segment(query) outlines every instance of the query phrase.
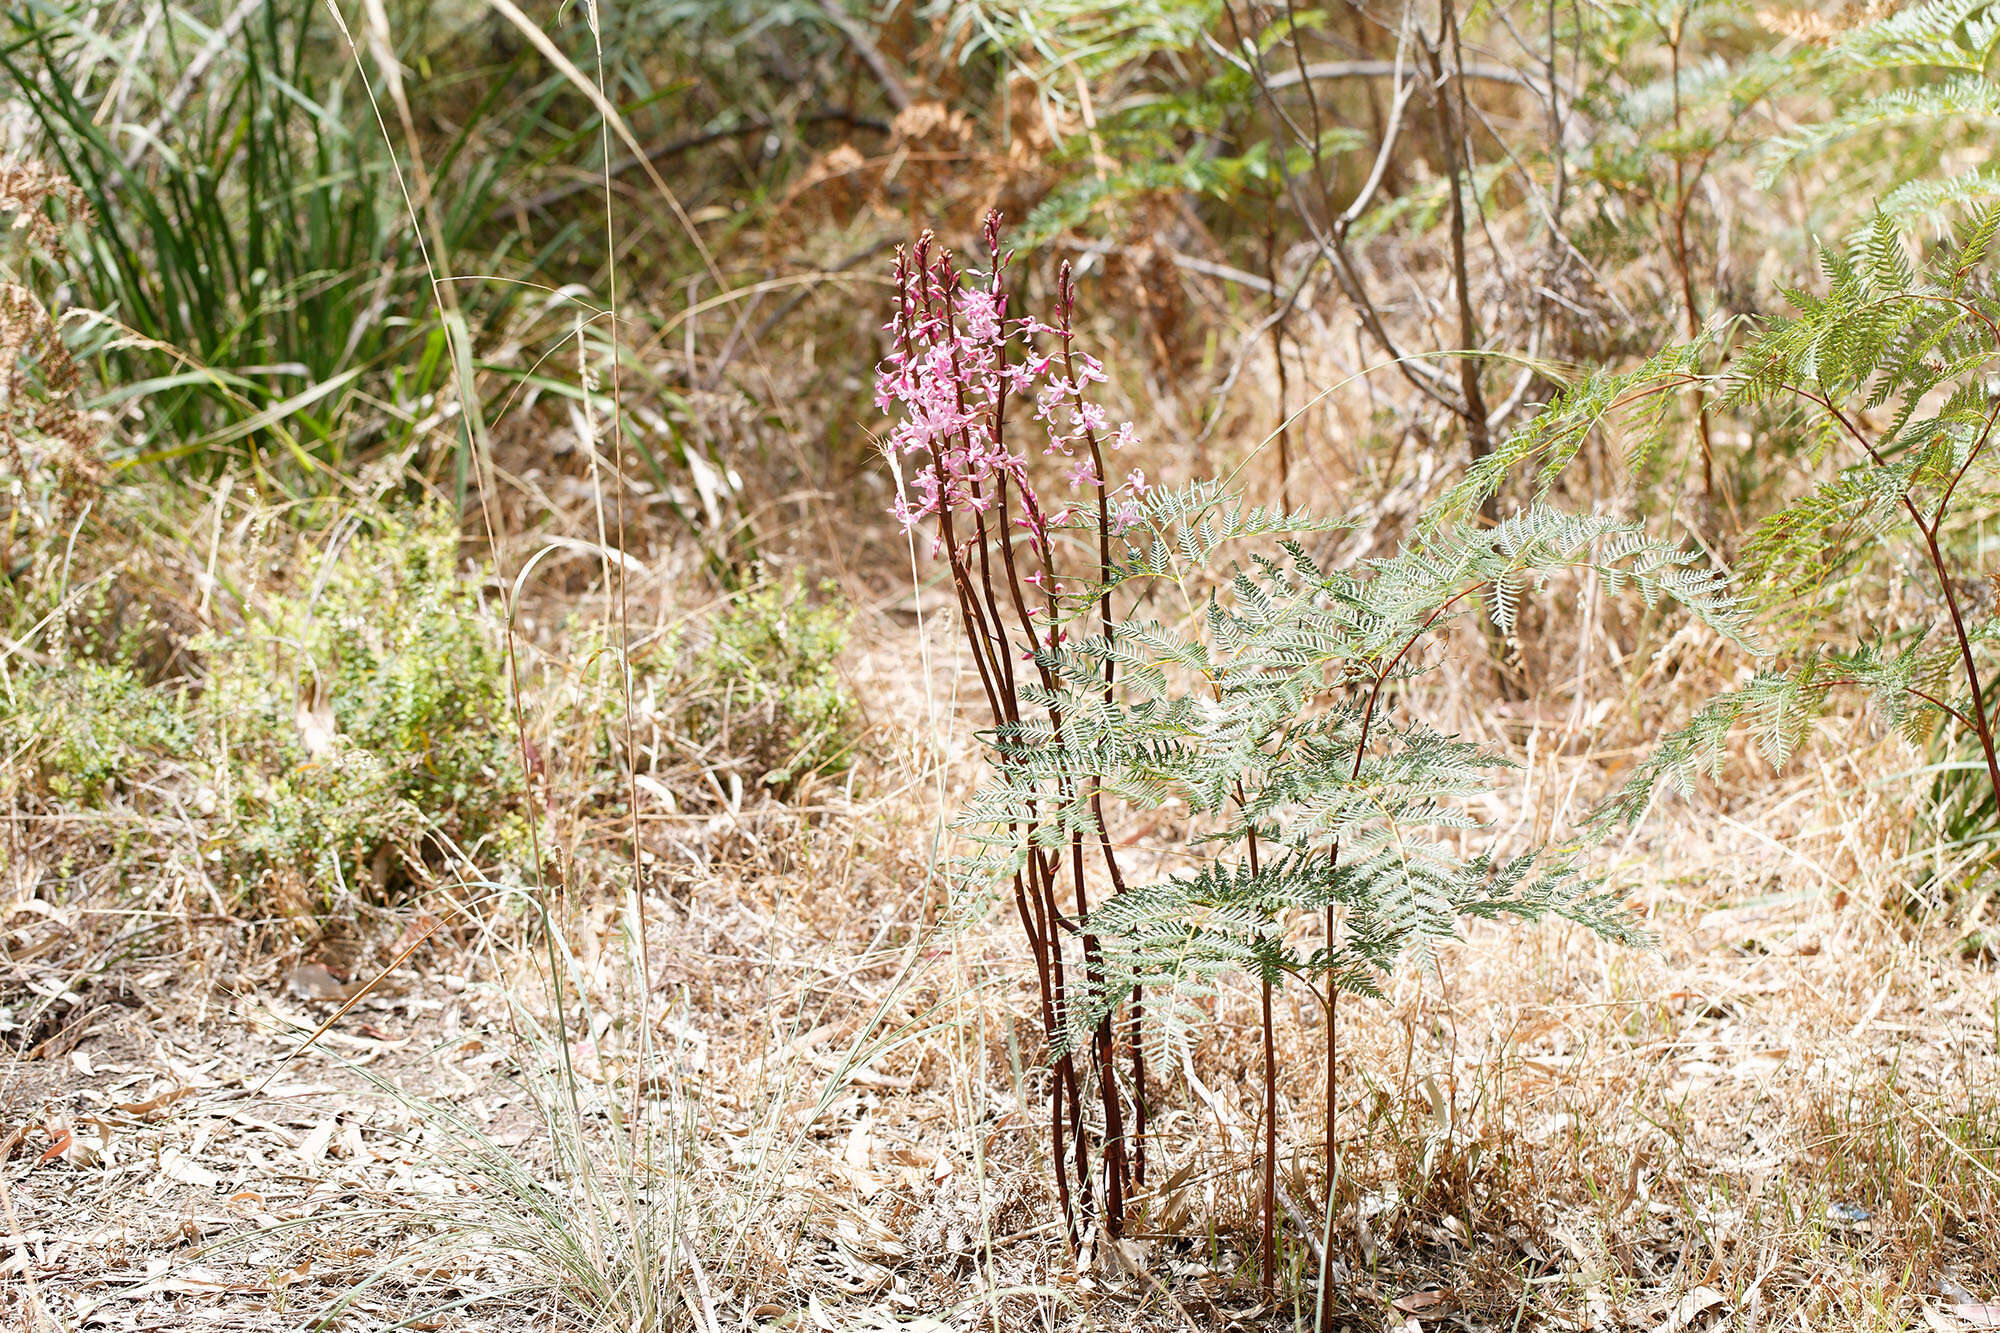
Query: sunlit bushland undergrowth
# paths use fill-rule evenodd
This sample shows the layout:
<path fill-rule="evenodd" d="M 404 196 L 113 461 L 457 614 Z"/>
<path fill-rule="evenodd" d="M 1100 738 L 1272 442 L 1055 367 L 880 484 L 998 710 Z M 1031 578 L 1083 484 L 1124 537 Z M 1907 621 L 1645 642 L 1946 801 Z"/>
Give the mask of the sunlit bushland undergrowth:
<path fill-rule="evenodd" d="M 143 1299 L 160 1322 L 523 1327 L 1980 1327 L 2000 1298 L 1997 1226 L 1992 517 L 1994 17 L 1967 0 L 1805 12 L 1724 2 L 1600 7 L 1233 3 L 436 5 L 19 1 L 8 8 L 0 411 L 0 789 L 7 795 L 0 1036 L 15 1058 L 0 1122 L 6 1297 L 28 1327 L 88 1325 Z M 332 1104 L 324 1123 L 286 1130 L 277 1108 Z"/>

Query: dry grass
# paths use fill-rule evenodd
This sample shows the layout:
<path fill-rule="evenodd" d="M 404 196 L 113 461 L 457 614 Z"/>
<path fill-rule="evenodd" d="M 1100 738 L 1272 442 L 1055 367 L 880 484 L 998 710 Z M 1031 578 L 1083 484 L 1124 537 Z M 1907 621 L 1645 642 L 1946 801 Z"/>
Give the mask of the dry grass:
<path fill-rule="evenodd" d="M 1342 1006 L 1340 1292 L 1349 1327 L 1916 1328 L 1999 1291 L 1999 989 L 1987 955 L 1963 943 L 1992 910 L 1984 898 L 1920 919 L 1901 907 L 1893 871 L 1912 793 L 1859 776 L 1907 766 L 1887 743 L 1812 759 L 1779 780 L 1757 773 L 1656 815 L 1618 855 L 1660 949 L 1621 953 L 1573 930 L 1483 927 L 1398 981 L 1387 1001 Z M 1135 1245 L 1065 1253 L 1046 1181 L 1031 974 L 1008 917 L 946 933 L 931 846 L 938 814 L 966 783 L 945 625 L 930 617 L 927 655 L 907 614 L 871 612 L 850 670 L 875 726 L 863 775 L 787 806 L 724 803 L 699 815 L 642 810 L 642 837 L 662 868 L 644 907 L 648 980 L 638 983 L 612 867 L 579 853 L 566 897 L 567 991 L 600 1016 L 566 1053 L 587 1098 L 643 1113 L 585 1115 L 577 1144 L 671 1145 L 679 1255 L 659 1264 L 676 1327 L 1202 1328 L 1286 1326 L 1256 1298 L 1251 1160 L 1257 1088 L 1253 994 L 1224 994 L 1192 1065 L 1210 1098 L 1165 1075 L 1146 1218 Z M 345 1299 L 347 1327 L 616 1327 L 492 1236 L 494 1167 L 470 1133 L 557 1186 L 581 1179 L 533 1096 L 562 1091 L 560 1049 L 529 1025 L 548 1021 L 548 969 L 532 915 L 488 911 L 477 929 L 432 938 L 261 1094 L 254 1090 L 324 1010 L 286 990 L 305 952 L 273 953 L 254 930 L 194 916 L 119 945 L 128 910 L 104 901 L 53 909 L 17 892 L 8 909 L 11 991 L 133 997 L 12 1066 L 6 1124 L 109 1133 L 99 1161 L 30 1130 L 4 1169 L 13 1211 L 5 1291 L 26 1326 L 288 1327 Z M 1618 729 L 1563 708 L 1479 710 L 1470 689 L 1428 701 L 1439 721 L 1511 743 L 1524 779 L 1490 814 L 1521 840 L 1563 827 L 1622 759 L 1580 745 Z M 1281 1005 L 1283 1142 L 1309 1144 L 1318 1116 L 1317 1019 Z M 357 972 L 393 955 L 388 920 L 345 944 Z M 1324 1187 L 1315 1153 L 1285 1163 L 1292 1194 L 1310 1201 Z M 573 836 L 579 849 L 616 839 L 600 827 Z M 1311 1267 L 1294 1241 L 1285 1260 L 1303 1281 Z M 633 604 L 668 608 L 664 583 Z"/>
<path fill-rule="evenodd" d="M 586 760 L 622 640 L 641 657 L 713 611 L 695 554 L 659 536 L 656 492 L 628 481 L 624 615 L 601 541 L 610 478 L 582 447 L 551 455 L 522 424 L 500 448 L 496 567 L 519 578 L 525 726 L 546 764 L 548 903 L 571 1040 L 548 1036 L 555 990 L 534 894 L 500 896 L 461 870 L 402 908 L 362 905 L 328 937 L 293 920 L 237 920 L 204 890 L 193 827 L 157 800 L 81 815 L 17 804 L 10 813 L 4 938 L 14 1054 L 0 1111 L 10 1241 L 0 1289 L 28 1328 L 136 1324 L 287 1329 L 339 1305 L 345 1327 L 622 1327 L 616 1303 L 551 1256 L 568 1252 L 590 1273 L 639 1270 L 675 1328 L 1205 1328 L 1289 1326 L 1289 1312 L 1261 1309 L 1253 1260 L 1258 1087 L 1254 993 L 1225 993 L 1186 1073 L 1160 1070 L 1150 1195 L 1134 1243 L 1066 1252 L 1048 1182 L 1033 974 L 1009 914 L 950 931 L 936 835 L 975 776 L 957 635 L 865 492 L 810 502 L 794 541 L 841 575 L 860 616 L 846 668 L 868 725 L 854 772 L 770 800 L 726 753 L 648 733 L 654 776 L 629 817 Z M 1984 896 L 1913 917 L 1901 892 L 1915 786 L 1873 777 L 1917 766 L 1893 739 L 1817 749 L 1781 778 L 1746 760 L 1694 803 L 1668 802 L 1608 860 L 1662 941 L 1653 953 L 1618 952 L 1575 930 L 1484 927 L 1341 1017 L 1340 1299 L 1349 1327 L 1909 1328 L 2000 1294 L 1999 1009 Z M 1521 676 L 1547 684 L 1528 702 L 1499 705 L 1477 642 L 1406 707 L 1515 756 L 1522 770 L 1484 812 L 1513 849 L 1559 834 L 1729 665 L 1698 635 L 1663 635 L 1588 588 L 1525 632 Z M 101 581 L 143 597 L 177 640 L 220 625 L 224 584 L 254 595 L 271 566 L 255 501 L 222 490 L 163 520 L 210 537 L 201 549 L 123 542 Z M 1319 408 L 1294 455 L 1333 508 L 1365 498 L 1375 519 L 1346 554 L 1392 550 L 1427 479 L 1384 490 L 1326 443 L 1366 435 L 1367 384 Z M 1308 1006 L 1280 1004 L 1281 1136 L 1289 1192 L 1317 1215 L 1320 1031 Z M 364 977 L 393 962 L 430 919 L 440 928 L 261 1094 L 255 1090 L 328 1010 L 292 983 L 315 960 Z M 1274 404 L 1251 368 L 1210 446 L 1218 457 Z M 494 1198 L 533 1199 L 584 1200 L 572 1214 L 509 1210 L 513 1249 L 496 1234 Z M 78 1126 L 109 1134 L 102 1153 L 45 1153 Z M 627 942 L 635 826 L 645 948 Z M 1310 1257 L 1294 1235 L 1283 1261 L 1310 1308 Z M 658 1232 L 672 1252 L 634 1257 L 633 1239 Z"/>
<path fill-rule="evenodd" d="M 525 726 L 546 764 L 548 878 L 538 894 L 500 895 L 464 871 L 400 908 L 355 903 L 329 936 L 294 920 L 238 920 L 204 889 L 194 825 L 157 800 L 85 815 L 18 804 L 10 811 L 4 935 L 13 1054 L 0 1111 L 9 1216 L 0 1287 L 22 1325 L 289 1328 L 336 1306 L 346 1327 L 621 1327 L 617 1272 L 637 1272 L 674 1328 L 1288 1328 L 1289 1312 L 1261 1308 L 1255 1271 L 1256 996 L 1225 992 L 1186 1073 L 1161 1070 L 1150 1195 L 1134 1243 L 1065 1251 L 1040 1134 L 1043 1075 L 1030 965 L 1008 914 L 950 931 L 936 835 L 975 775 L 957 635 L 864 495 L 811 504 L 796 545 L 828 548 L 860 615 L 846 669 L 868 722 L 857 770 L 774 801 L 745 781 L 733 755 L 650 735 L 656 774 L 629 818 L 585 760 L 622 639 L 640 656 L 713 611 L 696 558 L 650 525 L 658 495 L 631 482 L 623 624 L 601 540 L 605 483 L 585 450 L 538 456 L 527 430 L 501 448 L 498 569 L 525 570 L 515 638 L 526 670 Z M 1348 1327 L 1916 1328 L 2000 1294 L 2000 1054 L 1987 896 L 1912 916 L 1901 892 L 1915 786 L 1873 777 L 1916 766 L 1893 739 L 1818 749 L 1780 778 L 1747 760 L 1695 803 L 1669 802 L 1608 859 L 1662 940 L 1656 952 L 1618 952 L 1575 930 L 1484 927 L 1398 980 L 1386 1002 L 1343 1004 L 1337 1250 Z M 1588 589 L 1526 632 L 1522 676 L 1549 684 L 1528 702 L 1499 705 L 1477 642 L 1408 708 L 1516 757 L 1522 770 L 1484 812 L 1515 849 L 1560 833 L 1729 665 L 1699 636 L 1666 637 Z M 253 595 L 270 562 L 254 500 L 222 490 L 166 521 L 211 537 L 199 550 L 131 540 L 101 579 L 147 598 L 176 638 L 219 626 L 222 582 Z M 1280 1004 L 1281 1139 L 1290 1194 L 1320 1198 L 1318 1020 L 1304 1005 Z M 1328 502 L 1367 498 L 1375 518 L 1348 554 L 1392 550 L 1426 479 L 1385 491 L 1322 447 L 1369 421 L 1364 385 L 1299 435 L 1300 476 L 1347 477 Z M 329 1014 L 294 981 L 315 960 L 364 977 L 394 962 L 430 919 L 440 928 L 262 1092 L 303 1034 Z M 555 994 L 536 900 L 553 912 L 570 1041 L 549 1037 Z M 1252 376 L 1212 448 L 1272 406 Z M 645 948 L 629 947 L 632 829 L 638 829 Z M 1307 1247 L 1288 1237 L 1283 1263 L 1310 1305 Z M 495 1210 L 494 1200 L 579 1199 L 575 1211 Z M 81 1127 L 105 1148 L 49 1153 Z M 1868 733 L 1860 716 L 1840 719 L 1835 743 Z"/>

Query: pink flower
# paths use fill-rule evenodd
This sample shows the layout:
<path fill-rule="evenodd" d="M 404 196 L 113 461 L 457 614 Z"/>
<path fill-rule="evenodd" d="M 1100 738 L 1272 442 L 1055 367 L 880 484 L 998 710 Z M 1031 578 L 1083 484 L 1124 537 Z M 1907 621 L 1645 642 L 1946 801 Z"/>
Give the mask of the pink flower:
<path fill-rule="evenodd" d="M 1072 424 L 1082 431 L 1101 432 L 1107 428 L 1108 420 L 1102 408 L 1096 404 L 1080 401 L 1076 407 L 1072 409 Z"/>
<path fill-rule="evenodd" d="M 1066 483 L 1073 489 L 1102 486 L 1096 462 L 1079 456 L 1078 445 L 1109 430 L 1105 409 L 1084 397 L 1086 386 L 1107 382 L 1101 361 L 1070 349 L 1069 317 L 1073 293 L 1064 277 L 1054 325 L 1031 317 L 1011 319 L 1001 275 L 1008 258 L 999 248 L 997 219 L 989 218 L 984 237 L 992 268 L 975 287 L 928 235 L 896 259 L 897 304 L 888 326 L 894 344 L 877 366 L 873 395 L 877 408 L 894 419 L 884 446 L 922 463 L 890 511 L 907 531 L 956 511 L 970 515 L 996 512 L 1005 488 L 1010 521 L 1029 535 L 1047 559 L 1047 529 L 1071 522 L 1069 511 L 1047 514 L 1036 493 L 1025 454 L 1002 445 L 1008 398 L 1031 395 L 1045 454 L 1064 457 Z M 1129 421 L 1110 437 L 1113 448 L 1135 442 Z"/>

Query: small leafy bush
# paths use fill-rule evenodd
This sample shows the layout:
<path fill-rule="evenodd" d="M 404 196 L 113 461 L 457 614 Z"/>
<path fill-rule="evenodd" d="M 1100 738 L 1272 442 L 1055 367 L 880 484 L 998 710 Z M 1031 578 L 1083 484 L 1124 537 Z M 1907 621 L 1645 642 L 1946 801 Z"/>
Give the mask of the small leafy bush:
<path fill-rule="evenodd" d="M 267 531 L 229 561 L 259 565 L 259 576 L 224 580 L 242 592 L 242 621 L 197 637 L 179 657 L 185 675 L 159 681 L 145 668 L 152 640 L 141 632 L 101 632 L 90 587 L 71 599 L 71 630 L 45 629 L 61 661 L 0 675 L 0 753 L 7 755 L 7 792 L 55 809 L 103 809 L 119 801 L 146 815 L 170 816 L 178 842 L 201 847 L 206 871 L 232 900 L 262 914 L 319 915 L 348 896 L 383 902 L 468 869 L 493 878 L 525 873 L 534 853 L 529 821 L 549 818 L 543 799 L 531 800 L 508 682 L 504 625 L 461 560 L 458 529 L 441 510 L 345 517 L 323 532 Z M 678 798 L 757 784 L 783 800 L 812 775 L 842 771 L 853 758 L 860 710 L 840 671 L 850 615 L 797 574 L 754 584 L 634 665 L 639 772 Z M 573 671 L 529 676 L 528 760 L 539 799 L 556 780 L 586 808 L 622 804 L 628 792 L 623 690 L 605 626 L 572 629 Z M 547 738 L 545 706 L 567 703 L 570 710 Z M 45 606 L 46 589 L 14 619 Z"/>
<path fill-rule="evenodd" d="M 641 770 L 659 776 L 691 761 L 729 785 L 757 784 L 783 800 L 810 776 L 845 772 L 854 756 L 860 710 L 839 666 L 848 641 L 851 614 L 830 597 L 816 596 L 796 570 L 775 580 L 756 580 L 734 594 L 705 623 L 677 628 L 635 663 L 636 758 Z M 624 767 L 623 741 L 615 734 L 620 701 L 606 695 L 604 762 L 612 772 Z"/>
<path fill-rule="evenodd" d="M 133 774 L 151 770 L 161 758 L 185 754 L 191 743 L 190 721 L 182 694 L 147 685 L 126 664 L 80 661 L 56 667 L 38 667 L 19 673 L 0 690 L 0 739 L 13 773 L 56 798 L 92 804 L 101 802 Z"/>
<path fill-rule="evenodd" d="M 809 773 L 842 771 L 852 759 L 856 704 L 839 671 L 839 660 L 847 644 L 851 615 L 829 600 L 814 601 L 796 570 L 783 580 L 762 583 L 734 597 L 712 625 L 712 638 L 697 657 L 697 678 L 707 683 L 705 693 L 697 696 L 692 710 L 709 731 L 731 733 L 730 751 L 763 768 L 761 782 L 784 790 Z"/>
<path fill-rule="evenodd" d="M 55 661 L 16 671 L 0 687 L 0 733 L 15 791 L 60 808 L 101 808 L 122 797 L 141 810 L 192 820 L 208 866 L 237 902 L 290 913 L 312 913 L 337 900 L 342 890 L 379 900 L 426 881 L 436 864 L 518 862 L 523 805 L 520 760 L 505 690 L 500 629 L 457 566 L 457 535 L 440 514 L 338 524 L 327 546 L 248 598 L 246 623 L 192 641 L 196 674 L 155 682 L 141 666 L 143 635 L 50 631 Z M 286 534 L 262 553 L 281 570 L 299 534 Z"/>
<path fill-rule="evenodd" d="M 520 764 L 506 697 L 503 642 L 457 565 L 457 533 L 434 515 L 414 521 L 386 518 L 312 561 L 299 584 L 271 596 L 244 631 L 203 641 L 209 674 L 201 702 L 217 772 L 228 781 L 228 855 L 245 875 L 300 871 L 328 890 L 359 875 L 405 884 L 427 853 L 448 847 L 470 856 L 502 829 L 520 790 Z"/>

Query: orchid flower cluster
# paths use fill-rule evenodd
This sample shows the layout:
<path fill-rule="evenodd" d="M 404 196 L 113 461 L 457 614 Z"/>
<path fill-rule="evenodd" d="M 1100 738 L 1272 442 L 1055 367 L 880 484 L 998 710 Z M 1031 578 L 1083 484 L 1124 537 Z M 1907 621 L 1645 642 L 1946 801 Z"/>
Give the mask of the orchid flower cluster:
<path fill-rule="evenodd" d="M 1043 567 L 1021 580 L 1053 595 L 1049 532 L 1076 522 L 1073 502 L 1049 509 L 1030 478 L 1028 454 L 1013 452 L 1004 435 L 1010 402 L 1030 400 L 1043 454 L 1057 460 L 1068 492 L 1095 500 L 1104 526 L 1114 534 L 1136 522 L 1148 483 L 1136 467 L 1116 486 L 1106 484 L 1104 454 L 1136 443 L 1131 421 L 1113 427 L 1103 407 L 1088 397 L 1088 386 L 1106 381 L 1101 361 L 1074 350 L 1070 322 L 1075 292 L 1067 263 L 1060 272 L 1054 325 L 1031 317 L 1009 317 L 1004 275 L 1012 254 L 1001 250 L 999 214 L 988 214 L 983 234 L 990 261 L 983 285 L 974 285 L 928 231 L 897 257 L 893 348 L 877 368 L 877 408 L 899 416 L 886 444 L 892 455 L 922 458 L 910 493 L 899 494 L 892 511 L 907 531 L 934 518 L 933 553 L 984 537 L 989 523 L 1026 532 Z M 959 518 L 968 518 L 974 531 L 957 531 Z"/>
<path fill-rule="evenodd" d="M 877 368 L 877 404 L 896 419 L 885 448 L 900 480 L 894 513 L 907 531 L 930 527 L 933 553 L 947 562 L 962 631 L 995 725 L 986 735 L 995 765 L 1010 772 L 1033 760 L 1027 732 L 1047 725 L 1058 738 L 1075 732 L 1060 694 L 1065 622 L 1095 614 L 1104 641 L 1114 637 L 1111 540 L 1139 521 L 1147 480 L 1136 468 L 1120 483 L 1108 482 L 1104 457 L 1133 443 L 1132 425 L 1114 426 L 1090 393 L 1107 379 L 1102 363 L 1073 347 L 1074 286 L 1068 264 L 1059 271 L 1052 323 L 1010 315 L 998 213 L 984 224 L 987 272 L 968 275 L 928 232 L 896 259 L 892 348 Z M 1125 887 L 1105 824 L 1092 759 L 1066 760 L 1060 773 L 1020 779 L 1040 791 L 1031 810 L 1010 824 L 1008 880 L 1037 970 L 1044 1030 L 1053 1061 L 1048 1124 L 1059 1197 L 1072 1242 L 1087 1218 L 1118 1236 L 1128 1200 L 1144 1184 L 1146 1129 L 1142 999 L 1137 992 L 1101 1013 L 1083 1049 L 1073 1042 L 1066 1020 L 1103 971 L 1102 947 L 1090 931 L 1086 863 L 1102 856 L 1112 892 Z M 1056 534 L 1067 527 L 1084 539 L 1064 552 L 1074 563 L 1070 589 L 1057 580 Z M 1090 830 L 1048 820 L 1086 800 Z M 1095 697 L 1108 708 L 1115 685 L 1109 669 Z M 912 485 L 900 484 L 905 456 L 919 464 Z M 1022 421 L 1019 443 L 1007 434 L 1010 407 Z M 1129 1083 L 1114 1072 L 1122 1057 L 1130 1060 Z"/>

